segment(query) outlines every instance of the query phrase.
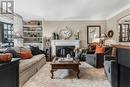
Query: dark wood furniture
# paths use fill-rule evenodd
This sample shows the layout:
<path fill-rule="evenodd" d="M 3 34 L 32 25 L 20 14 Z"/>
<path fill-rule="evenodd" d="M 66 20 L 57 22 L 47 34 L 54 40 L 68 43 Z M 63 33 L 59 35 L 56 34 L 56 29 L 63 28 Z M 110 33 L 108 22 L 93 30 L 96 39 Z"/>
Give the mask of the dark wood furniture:
<path fill-rule="evenodd" d="M 75 71 L 76 73 L 77 71 L 77 78 L 79 78 L 79 74 L 80 72 L 79 68 L 80 62 L 78 60 L 68 61 L 63 62 L 59 62 L 56 57 L 55 57 L 52 62 L 51 65 L 51 71 L 50 71 L 52 75 L 51 78 L 53 79 L 54 74 L 53 73 L 55 70 L 60 69 L 71 69 Z"/>
<path fill-rule="evenodd" d="M 4 63 L 0 63 L 0 87 L 19 87 L 19 58 L 14 58 L 10 61 L 12 62 Z"/>

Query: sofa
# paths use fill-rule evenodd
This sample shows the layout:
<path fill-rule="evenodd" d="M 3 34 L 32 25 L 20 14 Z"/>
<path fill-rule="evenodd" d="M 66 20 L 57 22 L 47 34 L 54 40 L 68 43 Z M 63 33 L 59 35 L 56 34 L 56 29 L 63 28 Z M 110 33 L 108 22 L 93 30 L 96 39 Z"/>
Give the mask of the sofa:
<path fill-rule="evenodd" d="M 26 81 L 28 81 L 30 78 L 31 77 L 37 72 L 38 72 L 41 67 L 46 63 L 46 58 L 44 53 L 40 53 L 36 55 L 33 55 L 31 58 L 27 59 L 23 59 L 21 58 L 19 65 L 19 87 L 22 87 Z M 11 53 L 13 57 L 13 58 L 17 58 L 21 56 L 18 55 L 18 53 L 26 51 L 24 52 L 28 51 L 32 51 L 30 50 L 32 49 L 28 48 L 20 47 L 22 48 L 16 47 L 13 48 L 6 48 L 8 49 L 4 52 L 7 53 Z"/>
<path fill-rule="evenodd" d="M 46 63 L 46 59 L 44 54 L 38 54 L 40 55 L 36 55 L 29 59 L 24 60 L 20 60 L 19 71 L 19 82 L 20 86 L 18 87 L 21 87 L 25 82 L 29 80 L 29 78 L 33 76 L 36 72 L 38 72 L 41 67 Z"/>
<path fill-rule="evenodd" d="M 103 67 L 104 61 L 104 55 L 106 55 L 107 53 L 107 55 L 111 54 L 112 50 L 112 47 L 106 46 L 105 49 L 105 53 L 95 53 L 97 54 L 93 53 L 95 54 L 90 53 L 89 55 L 89 51 L 86 55 L 86 62 L 91 65 L 97 68 L 99 68 Z"/>

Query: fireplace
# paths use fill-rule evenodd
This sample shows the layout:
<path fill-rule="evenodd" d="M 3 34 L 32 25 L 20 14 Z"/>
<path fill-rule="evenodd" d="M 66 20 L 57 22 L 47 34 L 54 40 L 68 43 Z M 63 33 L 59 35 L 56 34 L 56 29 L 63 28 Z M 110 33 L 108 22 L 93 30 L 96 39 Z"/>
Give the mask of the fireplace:
<path fill-rule="evenodd" d="M 71 53 L 74 48 L 79 48 L 80 46 L 80 40 L 51 40 L 51 48 L 52 48 L 51 52 L 52 56 L 61 56 L 61 48 L 65 48 L 66 53 L 65 53 L 66 55 L 69 51 Z M 56 53 L 56 51 L 57 51 L 57 52 Z"/>
<path fill-rule="evenodd" d="M 74 53 L 75 46 L 56 46 L 56 56 L 59 57 L 64 57 L 62 56 L 66 57 L 68 53 L 69 55 L 70 53 L 71 57 L 74 57 L 75 54 Z"/>

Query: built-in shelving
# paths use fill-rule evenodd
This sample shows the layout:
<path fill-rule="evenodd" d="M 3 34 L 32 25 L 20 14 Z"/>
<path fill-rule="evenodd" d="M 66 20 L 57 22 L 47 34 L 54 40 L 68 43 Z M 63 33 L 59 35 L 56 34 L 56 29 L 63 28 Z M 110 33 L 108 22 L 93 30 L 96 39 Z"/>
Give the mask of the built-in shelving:
<path fill-rule="evenodd" d="M 43 32 L 42 25 L 42 21 L 28 21 L 30 22 L 25 22 L 25 24 L 23 26 L 23 34 L 24 38 L 23 36 L 24 40 L 24 45 L 35 45 L 41 47 L 43 47 L 43 35 L 42 30 Z"/>

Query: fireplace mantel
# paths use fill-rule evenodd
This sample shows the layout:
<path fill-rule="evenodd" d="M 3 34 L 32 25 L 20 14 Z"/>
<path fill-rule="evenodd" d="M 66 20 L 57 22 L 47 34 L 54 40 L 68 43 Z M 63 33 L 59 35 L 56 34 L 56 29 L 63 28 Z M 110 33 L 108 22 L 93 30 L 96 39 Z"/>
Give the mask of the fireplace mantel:
<path fill-rule="evenodd" d="M 77 48 L 81 47 L 80 46 L 80 40 L 51 40 L 52 54 L 53 56 L 56 55 L 56 46 L 75 46 Z"/>

